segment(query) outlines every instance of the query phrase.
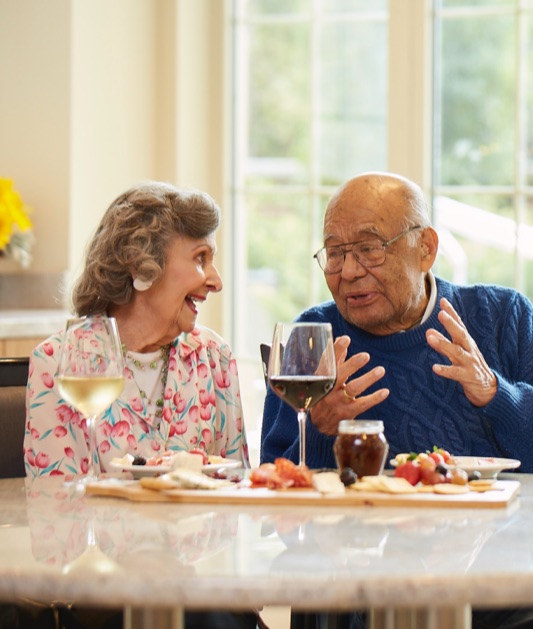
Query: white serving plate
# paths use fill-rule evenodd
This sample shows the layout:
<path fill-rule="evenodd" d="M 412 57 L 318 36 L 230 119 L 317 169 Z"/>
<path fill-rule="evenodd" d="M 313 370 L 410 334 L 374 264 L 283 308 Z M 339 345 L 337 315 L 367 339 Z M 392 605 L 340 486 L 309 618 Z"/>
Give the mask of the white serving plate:
<path fill-rule="evenodd" d="M 170 465 L 140 465 L 126 464 L 120 460 L 112 460 L 109 465 L 112 470 L 119 472 L 131 472 L 135 479 L 148 476 L 158 476 L 168 472 L 172 469 Z M 221 469 L 228 469 L 242 467 L 242 461 L 231 459 L 227 459 L 222 462 L 209 463 L 201 467 L 201 471 L 215 471 Z"/>
<path fill-rule="evenodd" d="M 521 464 L 521 461 L 514 459 L 488 457 L 466 456 L 452 456 L 448 463 L 449 467 L 459 467 L 469 474 L 475 471 L 479 472 L 482 478 L 496 478 L 499 473 L 505 470 L 517 469 Z M 397 459 L 391 459 L 390 463 L 392 467 L 397 467 L 398 463 Z"/>
<path fill-rule="evenodd" d="M 469 473 L 475 471 L 479 471 L 482 478 L 495 478 L 501 471 L 515 469 L 521 465 L 521 461 L 514 459 L 487 457 L 463 456 L 452 456 L 449 464 L 453 459 L 453 465 L 462 469 Z"/>

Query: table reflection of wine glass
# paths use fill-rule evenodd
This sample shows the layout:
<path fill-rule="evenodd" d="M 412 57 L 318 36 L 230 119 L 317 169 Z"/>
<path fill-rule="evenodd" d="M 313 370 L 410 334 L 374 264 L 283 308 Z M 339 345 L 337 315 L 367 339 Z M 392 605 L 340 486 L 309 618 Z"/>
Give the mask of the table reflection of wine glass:
<path fill-rule="evenodd" d="M 68 320 L 63 336 L 57 381 L 59 390 L 63 398 L 86 417 L 89 434 L 89 451 L 88 468 L 84 481 L 94 480 L 98 477 L 96 465 L 98 458 L 95 430 L 96 417 L 110 406 L 120 394 L 124 386 L 124 367 L 122 351 L 116 319 L 102 315 L 96 315 Z"/>
<path fill-rule="evenodd" d="M 268 374 L 269 384 L 275 393 L 297 411 L 300 443 L 299 458 L 300 465 L 306 465 L 305 434 L 307 411 L 330 392 L 336 381 L 336 364 L 333 343 L 332 329 L 330 323 L 301 323 L 277 323 L 275 327 L 272 346 L 269 357 Z"/>
<path fill-rule="evenodd" d="M 83 577 L 89 574 L 108 574 L 113 572 L 122 571 L 121 566 L 100 549 L 98 542 L 95 529 L 95 517 L 92 509 L 88 512 L 86 546 L 82 553 L 63 567 L 62 574 L 78 574 Z"/>

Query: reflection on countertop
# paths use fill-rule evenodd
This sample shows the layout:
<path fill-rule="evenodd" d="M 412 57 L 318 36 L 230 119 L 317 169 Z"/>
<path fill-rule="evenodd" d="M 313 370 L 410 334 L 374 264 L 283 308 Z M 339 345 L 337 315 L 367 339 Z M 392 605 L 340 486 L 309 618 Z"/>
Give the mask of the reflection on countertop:
<path fill-rule="evenodd" d="M 349 609 L 388 605 L 404 606 L 407 599 L 412 606 L 477 604 L 520 605 L 530 601 L 533 578 L 533 544 L 530 533 L 533 510 L 533 475 L 504 475 L 510 480 L 521 480 L 522 496 L 506 509 L 489 509 L 381 507 L 362 506 L 342 507 L 243 505 L 196 503 L 138 502 L 115 498 L 85 495 L 81 487 L 58 477 L 0 480 L 0 597 L 24 596 L 44 600 L 82 600 L 90 604 L 203 607 L 222 608 L 230 601 L 241 610 L 266 605 L 294 605 L 296 600 L 300 609 Z"/>

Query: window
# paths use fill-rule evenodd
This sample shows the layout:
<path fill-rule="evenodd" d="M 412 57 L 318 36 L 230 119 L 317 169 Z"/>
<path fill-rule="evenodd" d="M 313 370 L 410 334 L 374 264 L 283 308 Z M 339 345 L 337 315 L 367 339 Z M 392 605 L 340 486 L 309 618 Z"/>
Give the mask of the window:
<path fill-rule="evenodd" d="M 279 320 L 290 320 L 311 303 L 328 299 L 324 277 L 310 254 L 321 246 L 321 229 L 325 203 L 339 183 L 362 169 L 384 169 L 386 165 L 386 118 L 387 4 L 385 0 L 323 0 L 237 0 L 234 5 L 235 63 L 234 161 L 235 253 L 235 298 L 233 344 L 239 359 L 247 423 L 255 427 L 264 394 L 264 383 L 259 361 L 259 343 L 271 341 L 274 323 Z"/>
<path fill-rule="evenodd" d="M 485 282 L 513 286 L 533 297 L 533 174 L 531 125 L 533 98 L 533 82 L 530 77 L 533 59 L 533 3 L 516 0 L 441 0 L 436 3 L 434 37 L 435 47 L 435 150 L 433 156 L 435 222 L 441 238 L 441 254 L 438 270 L 442 274 L 464 283 Z"/>
<path fill-rule="evenodd" d="M 340 183 L 357 173 L 369 170 L 391 170 L 420 182 L 432 204 L 433 220 L 442 241 L 436 271 L 443 277 L 465 283 L 492 282 L 516 287 L 533 297 L 533 176 L 531 119 L 533 91 L 530 69 L 533 65 L 533 0 L 233 0 L 234 84 L 233 138 L 234 276 L 233 345 L 239 360 L 247 424 L 257 444 L 265 388 L 259 360 L 259 342 L 270 341 L 275 320 L 290 320 L 310 304 L 330 298 L 323 277 L 311 254 L 321 246 L 322 217 L 328 198 Z"/>

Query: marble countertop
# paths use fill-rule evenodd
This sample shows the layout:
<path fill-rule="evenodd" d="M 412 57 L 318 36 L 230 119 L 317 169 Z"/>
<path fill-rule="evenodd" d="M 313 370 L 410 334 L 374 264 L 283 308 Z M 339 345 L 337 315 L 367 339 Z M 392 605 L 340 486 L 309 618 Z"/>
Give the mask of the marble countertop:
<path fill-rule="evenodd" d="M 59 309 L 26 309 L 22 310 L 0 310 L 0 338 L 45 338 L 61 329 L 64 325 L 67 318 L 70 316 L 68 311 Z"/>
<path fill-rule="evenodd" d="M 267 605 L 290 605 L 299 609 L 347 609 L 390 606 L 456 606 L 470 603 L 477 606 L 530 605 L 533 586 L 533 538 L 530 531 L 533 518 L 533 475 L 506 475 L 502 477 L 521 481 L 521 496 L 507 508 L 471 509 L 457 508 L 254 506 L 199 504 L 138 503 L 114 498 L 87 496 L 55 477 L 33 482 L 16 479 L 0 480 L 0 599 L 75 600 L 89 604 L 203 608 L 251 609 Z M 92 529 L 99 548 L 86 550 Z"/>

